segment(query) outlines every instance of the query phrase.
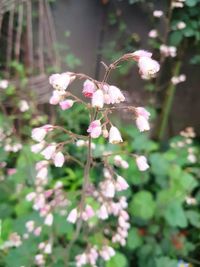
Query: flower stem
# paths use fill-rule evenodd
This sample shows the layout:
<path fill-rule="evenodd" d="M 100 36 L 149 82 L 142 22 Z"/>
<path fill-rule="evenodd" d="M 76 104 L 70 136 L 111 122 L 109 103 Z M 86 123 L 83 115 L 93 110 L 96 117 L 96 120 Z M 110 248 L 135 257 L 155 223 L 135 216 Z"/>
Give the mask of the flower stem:
<path fill-rule="evenodd" d="M 175 85 L 172 83 L 170 83 L 167 89 L 166 95 L 162 111 L 161 116 L 161 121 L 160 126 L 158 132 L 158 138 L 161 142 L 163 140 L 167 126 L 168 126 L 169 115 L 170 115 L 173 103 L 176 90 L 176 85 Z M 181 63 L 179 60 L 174 67 L 173 76 L 178 76 L 180 71 Z"/>

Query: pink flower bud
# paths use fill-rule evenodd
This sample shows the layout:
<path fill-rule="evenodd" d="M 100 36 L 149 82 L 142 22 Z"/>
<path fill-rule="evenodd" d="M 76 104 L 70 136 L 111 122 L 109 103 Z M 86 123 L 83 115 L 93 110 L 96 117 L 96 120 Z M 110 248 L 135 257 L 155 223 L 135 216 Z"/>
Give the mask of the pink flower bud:
<path fill-rule="evenodd" d="M 62 110 L 66 110 L 71 108 L 73 106 L 74 102 L 73 100 L 69 99 L 67 100 L 65 100 L 59 103 L 60 106 Z"/>
<path fill-rule="evenodd" d="M 138 167 L 139 170 L 142 171 L 146 171 L 149 167 L 148 162 L 147 164 L 147 160 L 145 156 L 137 156 L 136 159 L 136 163 Z"/>
<path fill-rule="evenodd" d="M 37 227 L 34 231 L 34 235 L 36 236 L 40 236 L 42 229 L 41 227 Z"/>
<path fill-rule="evenodd" d="M 92 98 L 93 95 L 96 90 L 97 89 L 95 84 L 91 81 L 87 79 L 84 83 L 83 86 L 83 90 L 82 92 L 84 96 L 88 98 Z"/>
<path fill-rule="evenodd" d="M 67 218 L 67 221 L 73 224 L 77 221 L 78 217 L 78 212 L 76 208 L 75 208 L 71 210 Z"/>
<path fill-rule="evenodd" d="M 46 225 L 51 226 L 53 223 L 53 216 L 50 212 L 46 217 L 44 223 Z"/>
<path fill-rule="evenodd" d="M 70 75 L 67 74 L 67 73 L 64 73 L 60 74 L 54 74 L 49 77 L 49 83 L 52 85 L 54 89 L 59 90 L 66 90 L 71 80 Z"/>
<path fill-rule="evenodd" d="M 121 176 L 120 177 L 118 174 L 117 179 L 115 186 L 117 191 L 121 191 L 126 190 L 129 186 L 125 179 Z"/>
<path fill-rule="evenodd" d="M 8 170 L 7 168 L 7 173 L 8 175 L 12 175 L 16 173 L 17 171 L 17 169 L 15 168 L 9 168 Z"/>
<path fill-rule="evenodd" d="M 118 143 L 123 142 L 121 135 L 119 131 L 116 127 L 112 126 L 110 129 L 109 134 L 109 143 L 113 144 L 117 144 Z"/>
<path fill-rule="evenodd" d="M 53 161 L 55 166 L 58 167 L 62 167 L 64 163 L 65 159 L 64 154 L 63 156 L 62 152 L 60 152 L 56 153 L 53 157 Z"/>
<path fill-rule="evenodd" d="M 89 135 L 93 138 L 97 138 L 101 135 L 102 131 L 101 124 L 100 120 L 96 120 L 91 122 L 87 131 L 87 132 L 91 134 Z"/>
<path fill-rule="evenodd" d="M 92 97 L 92 106 L 95 107 L 99 108 L 103 108 L 104 102 L 104 98 L 103 91 L 99 89 L 96 91 L 95 91 Z"/>

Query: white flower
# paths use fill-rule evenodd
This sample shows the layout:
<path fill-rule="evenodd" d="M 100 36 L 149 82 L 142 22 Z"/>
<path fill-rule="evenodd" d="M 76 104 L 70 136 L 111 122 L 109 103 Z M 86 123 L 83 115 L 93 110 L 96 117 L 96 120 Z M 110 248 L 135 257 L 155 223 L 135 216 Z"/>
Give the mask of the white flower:
<path fill-rule="evenodd" d="M 115 103 L 117 104 L 121 102 L 125 101 L 125 98 L 120 89 L 115 86 L 108 86 L 103 88 L 106 88 L 106 98 L 104 94 L 104 100 L 106 104 L 115 104 Z"/>
<path fill-rule="evenodd" d="M 66 90 L 71 80 L 70 74 L 69 76 L 67 73 L 63 73 L 61 74 L 54 74 L 49 77 L 49 82 L 53 87 L 54 89 L 59 90 Z"/>
<path fill-rule="evenodd" d="M 117 181 L 116 182 L 115 187 L 117 191 L 121 191 L 126 190 L 129 186 L 125 179 L 121 176 L 118 175 L 117 177 Z"/>
<path fill-rule="evenodd" d="M 113 198 L 115 194 L 115 187 L 112 181 L 111 180 L 107 180 L 104 182 L 102 182 L 101 186 L 101 190 L 103 195 L 108 198 Z"/>
<path fill-rule="evenodd" d="M 150 126 L 148 121 L 145 117 L 141 116 L 138 116 L 136 119 L 136 124 L 140 132 L 146 131 L 150 130 Z"/>
<path fill-rule="evenodd" d="M 117 144 L 118 143 L 123 142 L 121 135 L 118 129 L 114 126 L 113 125 L 110 129 L 109 134 L 109 143 L 113 144 Z"/>
<path fill-rule="evenodd" d="M 158 18 L 162 16 L 163 15 L 163 11 L 159 10 L 155 10 L 153 13 L 153 16 Z"/>
<path fill-rule="evenodd" d="M 31 146 L 31 151 L 34 153 L 38 153 L 44 148 L 45 144 L 45 143 L 43 140 L 41 143 L 35 144 Z"/>
<path fill-rule="evenodd" d="M 33 140 L 40 142 L 45 138 L 47 132 L 44 128 L 40 127 L 36 128 L 35 127 L 32 131 L 32 135 L 31 136 Z"/>
<path fill-rule="evenodd" d="M 108 212 L 106 206 L 103 204 L 98 211 L 97 214 L 100 219 L 104 220 L 108 218 Z"/>
<path fill-rule="evenodd" d="M 179 22 L 178 22 L 176 26 L 178 27 L 176 28 L 180 30 L 185 28 L 186 27 L 186 23 L 182 21 L 181 21 Z"/>
<path fill-rule="evenodd" d="M 103 108 L 104 104 L 104 98 L 103 91 L 99 89 L 93 93 L 92 100 L 92 106 L 95 107 L 99 108 Z"/>
<path fill-rule="evenodd" d="M 60 152 L 56 153 L 53 157 L 54 165 L 57 167 L 62 167 L 64 163 L 65 159 L 65 158 L 62 152 Z"/>
<path fill-rule="evenodd" d="M 21 100 L 19 103 L 19 108 L 21 112 L 25 112 L 25 111 L 29 110 L 29 106 L 27 101 L 25 100 Z"/>
<path fill-rule="evenodd" d="M 45 158 L 46 160 L 50 160 L 53 156 L 56 150 L 56 145 L 55 144 L 51 144 L 47 146 L 41 153 Z"/>
<path fill-rule="evenodd" d="M 8 89 L 6 88 L 10 85 L 9 84 L 8 80 L 1 80 L 0 83 L 0 88 L 3 89 Z"/>
<path fill-rule="evenodd" d="M 149 79 L 153 77 L 155 77 L 156 73 L 160 70 L 160 66 L 158 62 L 154 60 L 149 57 L 141 57 L 138 62 L 139 71 L 143 79 Z"/>
<path fill-rule="evenodd" d="M 158 37 L 158 33 L 157 30 L 153 29 L 148 33 L 148 35 L 150 38 L 154 38 Z"/>
<path fill-rule="evenodd" d="M 52 252 L 52 245 L 49 243 L 48 242 L 44 249 L 44 253 L 47 254 L 51 254 Z"/>
<path fill-rule="evenodd" d="M 136 159 L 136 163 L 138 167 L 139 170 L 142 171 L 146 171 L 149 167 L 148 162 L 147 164 L 147 160 L 145 156 L 137 156 Z"/>
<path fill-rule="evenodd" d="M 71 210 L 67 218 L 67 221 L 74 224 L 77 220 L 78 218 L 78 212 L 76 208 L 75 208 Z"/>
<path fill-rule="evenodd" d="M 51 226 L 53 223 L 53 216 L 50 212 L 46 217 L 44 223 L 46 225 Z"/>

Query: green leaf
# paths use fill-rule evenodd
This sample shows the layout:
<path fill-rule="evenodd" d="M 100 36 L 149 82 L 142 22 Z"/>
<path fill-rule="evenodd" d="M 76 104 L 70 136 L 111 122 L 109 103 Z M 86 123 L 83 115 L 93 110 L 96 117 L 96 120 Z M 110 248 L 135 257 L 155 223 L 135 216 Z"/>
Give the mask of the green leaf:
<path fill-rule="evenodd" d="M 138 229 L 136 228 L 132 228 L 129 232 L 127 241 L 127 245 L 130 250 L 134 250 L 139 247 L 143 244 L 143 241 L 141 237 L 138 232 Z"/>
<path fill-rule="evenodd" d="M 161 258 L 157 258 L 156 261 L 156 267 L 177 267 L 178 265 L 178 261 L 170 259 L 169 257 L 159 257 Z"/>
<path fill-rule="evenodd" d="M 191 225 L 196 226 L 194 227 L 200 228 L 200 215 L 199 213 L 195 211 L 189 210 L 190 211 L 186 211 L 186 215 Z"/>
<path fill-rule="evenodd" d="M 155 154 L 151 154 L 149 158 L 151 165 L 151 170 L 155 175 L 159 175 L 162 176 L 167 175 L 169 168 L 170 170 L 170 165 L 168 161 L 163 157 L 163 154 L 159 153 L 153 153 Z"/>
<path fill-rule="evenodd" d="M 186 2 L 185 2 L 187 6 L 192 7 L 193 7 L 200 1 L 198 0 L 186 0 Z"/>
<path fill-rule="evenodd" d="M 183 38 L 183 35 L 181 31 L 179 30 L 180 31 L 175 31 L 171 33 L 170 38 L 170 44 L 174 46 L 178 46 L 181 42 Z"/>
<path fill-rule="evenodd" d="M 150 219 L 154 216 L 155 208 L 155 203 L 153 199 L 153 197 L 151 193 L 147 191 L 141 191 L 137 193 L 136 193 L 133 198 L 130 204 L 130 210 L 132 215 L 140 218 L 146 220 Z"/>
<path fill-rule="evenodd" d="M 164 216 L 166 220 L 171 226 L 176 227 L 176 226 L 184 228 L 187 227 L 188 223 L 187 220 L 186 215 L 181 204 L 182 203 L 175 201 L 177 202 L 171 202 L 164 211 Z"/>
<path fill-rule="evenodd" d="M 106 265 L 104 266 L 109 267 L 126 267 L 128 264 L 126 257 L 122 254 L 118 252 L 117 252 L 115 256 L 111 258 L 111 260 L 106 262 Z"/>

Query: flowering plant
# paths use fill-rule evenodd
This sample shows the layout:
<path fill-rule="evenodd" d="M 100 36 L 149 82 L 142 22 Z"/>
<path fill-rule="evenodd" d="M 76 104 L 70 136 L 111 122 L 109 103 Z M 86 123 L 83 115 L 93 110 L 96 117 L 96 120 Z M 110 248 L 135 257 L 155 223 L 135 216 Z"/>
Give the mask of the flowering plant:
<path fill-rule="evenodd" d="M 110 113 L 119 109 L 126 109 L 135 116 L 137 128 L 142 132 L 150 129 L 149 120 L 150 113 L 142 107 L 122 106 L 117 105 L 125 101 L 125 97 L 119 88 L 107 83 L 110 72 L 117 67 L 120 62 L 127 60 L 135 60 L 138 64 L 140 74 L 142 78 L 147 79 L 154 77 L 159 70 L 159 64 L 151 58 L 153 54 L 140 50 L 133 53 L 126 54 L 107 67 L 103 62 L 106 71 L 102 82 L 98 81 L 84 74 L 67 72 L 50 76 L 49 81 L 54 89 L 53 93 L 50 99 L 50 104 L 55 105 L 59 104 L 62 110 L 69 110 L 76 102 L 82 105 L 88 110 L 90 122 L 87 131 L 88 135 L 81 135 L 73 132 L 61 126 L 47 125 L 33 129 L 32 134 L 32 138 L 39 143 L 32 146 L 32 151 L 41 153 L 45 159 L 36 164 L 36 170 L 37 172 L 35 184 L 36 188 L 35 192 L 30 192 L 27 196 L 27 201 L 33 201 L 33 208 L 38 211 L 41 217 L 44 218 L 44 224 L 52 226 L 54 218 L 53 211 L 59 208 L 61 214 L 66 215 L 66 209 L 70 209 L 67 216 L 67 221 L 77 226 L 73 237 L 68 246 L 67 255 L 64 264 L 68 264 L 70 254 L 72 247 L 81 233 L 82 227 L 88 227 L 89 232 L 95 231 L 99 221 L 106 221 L 104 230 L 100 227 L 99 231 L 103 233 L 102 241 L 97 244 L 86 241 L 86 249 L 84 253 L 76 256 L 76 265 L 81 266 L 89 263 L 95 267 L 99 257 L 106 261 L 116 254 L 109 239 L 114 243 L 119 243 L 123 246 L 125 245 L 129 227 L 129 216 L 126 210 L 127 206 L 126 198 L 122 196 L 119 192 L 126 190 L 129 186 L 125 179 L 116 172 L 113 165 L 123 168 L 128 168 L 128 163 L 117 153 L 104 153 L 98 156 L 97 162 L 93 154 L 93 144 L 92 140 L 102 136 L 108 140 L 110 144 L 118 144 L 123 142 L 121 134 L 117 127 L 113 125 L 109 117 Z M 62 190 L 62 185 L 58 181 L 53 190 L 46 190 L 49 163 L 53 162 L 56 168 L 64 166 L 66 158 L 64 147 L 71 143 L 81 146 L 87 147 L 87 154 L 86 161 L 82 162 L 73 157 L 67 151 L 67 157 L 71 158 L 80 165 L 84 167 L 82 188 L 78 194 L 78 201 L 74 203 L 63 195 Z M 77 79 L 85 79 L 82 92 L 85 97 L 91 99 L 91 103 L 88 103 L 76 96 L 68 90 L 69 86 Z M 49 134 L 54 134 L 55 131 L 63 131 L 66 135 L 65 140 L 59 143 L 44 141 Z M 45 263 L 45 259 L 43 254 L 47 248 L 54 246 L 50 240 L 40 249 L 41 253 L 36 255 L 35 260 L 36 265 L 41 265 Z M 145 171 L 149 166 L 145 157 L 140 155 L 129 154 L 136 159 L 136 163 L 140 171 Z M 98 168 L 102 166 L 104 171 L 100 174 L 103 178 L 99 183 L 91 181 L 90 176 L 91 169 Z M 115 231 L 108 228 L 107 221 L 111 215 L 116 217 L 118 222 Z M 34 228 L 34 222 L 30 221 L 27 226 L 28 232 L 37 231 L 38 228 Z M 114 162 L 110 165 L 110 158 L 114 157 Z"/>

